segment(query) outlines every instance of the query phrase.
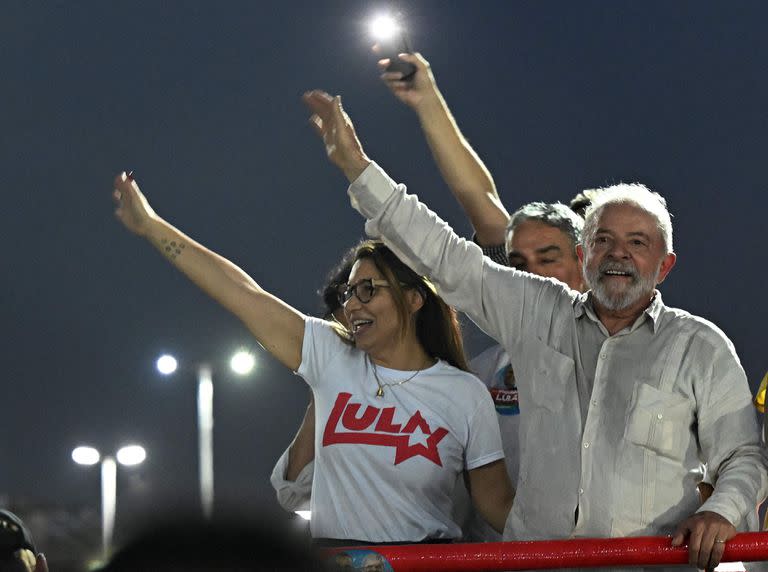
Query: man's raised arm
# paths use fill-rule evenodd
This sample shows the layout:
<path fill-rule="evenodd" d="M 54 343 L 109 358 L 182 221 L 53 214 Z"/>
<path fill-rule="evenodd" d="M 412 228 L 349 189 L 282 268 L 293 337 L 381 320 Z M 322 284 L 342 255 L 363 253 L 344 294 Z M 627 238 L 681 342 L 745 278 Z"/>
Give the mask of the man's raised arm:
<path fill-rule="evenodd" d="M 466 213 L 475 231 L 478 244 L 485 248 L 505 244 L 505 230 L 510 217 L 499 197 L 491 174 L 462 133 L 438 88 L 429 64 L 420 54 L 400 54 L 401 59 L 414 65 L 417 71 L 409 80 L 403 81 L 401 72 L 384 72 L 381 77 L 395 96 L 416 112 L 433 156 L 444 180 Z M 383 71 L 389 63 L 389 59 L 379 61 L 379 66 Z"/>

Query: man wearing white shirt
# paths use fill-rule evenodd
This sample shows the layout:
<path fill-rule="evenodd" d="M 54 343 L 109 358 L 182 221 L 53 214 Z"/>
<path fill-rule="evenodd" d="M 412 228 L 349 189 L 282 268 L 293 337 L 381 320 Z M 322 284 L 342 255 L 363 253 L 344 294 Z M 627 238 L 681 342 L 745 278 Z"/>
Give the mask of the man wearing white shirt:
<path fill-rule="evenodd" d="M 724 546 L 767 492 L 766 461 L 746 379 L 730 340 L 714 325 L 686 312 L 665 306 L 656 288 L 675 266 L 670 215 L 662 198 L 641 185 L 620 185 L 603 191 L 587 213 L 583 241 L 578 250 L 589 291 L 583 295 L 554 280 L 541 278 L 488 262 L 477 246 L 457 237 L 450 227 L 389 177 L 366 156 L 339 99 L 322 92 L 310 92 L 303 98 L 314 114 L 311 120 L 325 144 L 327 154 L 352 183 L 349 191 L 353 206 L 367 218 L 366 232 L 380 237 L 417 272 L 429 275 L 446 301 L 470 316 L 479 326 L 503 345 L 519 373 L 521 401 L 528 405 L 521 415 L 520 468 L 516 498 L 503 535 L 508 540 L 673 534 L 673 545 L 688 543 L 690 565 L 713 569 L 722 557 Z M 715 482 L 713 495 L 701 507 L 695 489 L 701 462 L 706 462 Z"/>

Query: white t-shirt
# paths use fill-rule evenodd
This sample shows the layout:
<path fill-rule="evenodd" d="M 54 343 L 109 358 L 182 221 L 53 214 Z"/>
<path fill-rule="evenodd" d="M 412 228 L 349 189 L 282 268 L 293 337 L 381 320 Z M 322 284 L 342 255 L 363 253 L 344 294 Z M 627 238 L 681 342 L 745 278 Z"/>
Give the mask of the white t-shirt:
<path fill-rule="evenodd" d="M 503 458 L 500 434 L 489 393 L 477 378 L 442 361 L 419 373 L 408 382 L 384 388 L 384 397 L 376 397 L 377 384 L 368 355 L 341 340 L 327 322 L 311 317 L 306 320 L 301 364 L 297 373 L 305 379 L 314 392 L 316 413 L 315 450 L 315 470 L 311 502 L 311 530 L 313 537 L 358 540 L 373 542 L 409 542 L 438 538 L 459 538 L 462 530 L 452 517 L 454 487 L 463 470 L 471 470 Z M 395 383 L 415 373 L 378 367 L 378 374 L 382 384 Z"/>

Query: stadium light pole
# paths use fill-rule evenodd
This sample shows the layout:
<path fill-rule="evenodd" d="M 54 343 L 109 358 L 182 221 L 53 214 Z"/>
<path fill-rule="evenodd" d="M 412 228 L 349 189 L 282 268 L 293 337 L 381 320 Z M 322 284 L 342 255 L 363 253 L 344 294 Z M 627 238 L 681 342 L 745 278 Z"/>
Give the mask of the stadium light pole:
<path fill-rule="evenodd" d="M 207 363 L 198 364 L 196 369 L 197 385 L 197 413 L 198 435 L 199 478 L 202 511 L 205 518 L 211 518 L 213 512 L 214 494 L 213 428 L 213 370 L 211 365 Z M 240 350 L 230 358 L 230 369 L 240 375 L 246 375 L 252 371 L 255 365 L 255 357 L 251 352 Z M 156 366 L 159 372 L 164 375 L 170 375 L 178 369 L 178 361 L 171 354 L 164 354 L 157 359 Z"/>
<path fill-rule="evenodd" d="M 79 446 L 74 449 L 71 454 L 72 459 L 78 464 L 86 466 L 94 465 L 101 461 L 101 501 L 102 523 L 102 556 L 104 561 L 108 560 L 111 550 L 116 511 L 116 476 L 118 463 L 125 466 L 134 466 L 143 462 L 146 457 L 146 451 L 141 445 L 126 445 L 119 449 L 115 455 L 107 455 L 102 457 L 98 450 L 89 446 Z"/>

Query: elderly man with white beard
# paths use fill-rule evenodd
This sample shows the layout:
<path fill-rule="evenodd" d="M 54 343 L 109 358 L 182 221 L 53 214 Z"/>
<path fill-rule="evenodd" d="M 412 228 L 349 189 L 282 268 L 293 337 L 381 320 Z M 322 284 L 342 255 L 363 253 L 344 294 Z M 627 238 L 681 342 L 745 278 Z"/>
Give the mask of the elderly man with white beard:
<path fill-rule="evenodd" d="M 504 346 L 516 366 L 521 401 L 529 405 L 521 414 L 519 475 L 515 500 L 503 533 L 506 541 L 558 538 L 672 535 L 673 545 L 688 544 L 690 566 L 712 569 L 721 561 L 725 543 L 743 526 L 768 487 L 767 465 L 747 380 L 731 342 L 714 324 L 683 311 L 665 306 L 657 287 L 675 266 L 670 215 L 662 198 L 641 185 L 620 185 L 603 190 L 588 211 L 582 241 L 577 250 L 590 291 L 582 295 L 563 284 L 489 262 L 476 245 L 457 236 L 452 229 L 367 157 L 338 98 L 315 90 L 304 97 L 330 160 L 347 175 L 352 205 L 367 218 L 366 233 L 381 238 L 419 273 L 429 275 L 446 301 L 468 314 L 481 328 Z M 702 462 L 707 463 L 714 486 L 713 495 L 702 505 L 695 491 Z"/>

